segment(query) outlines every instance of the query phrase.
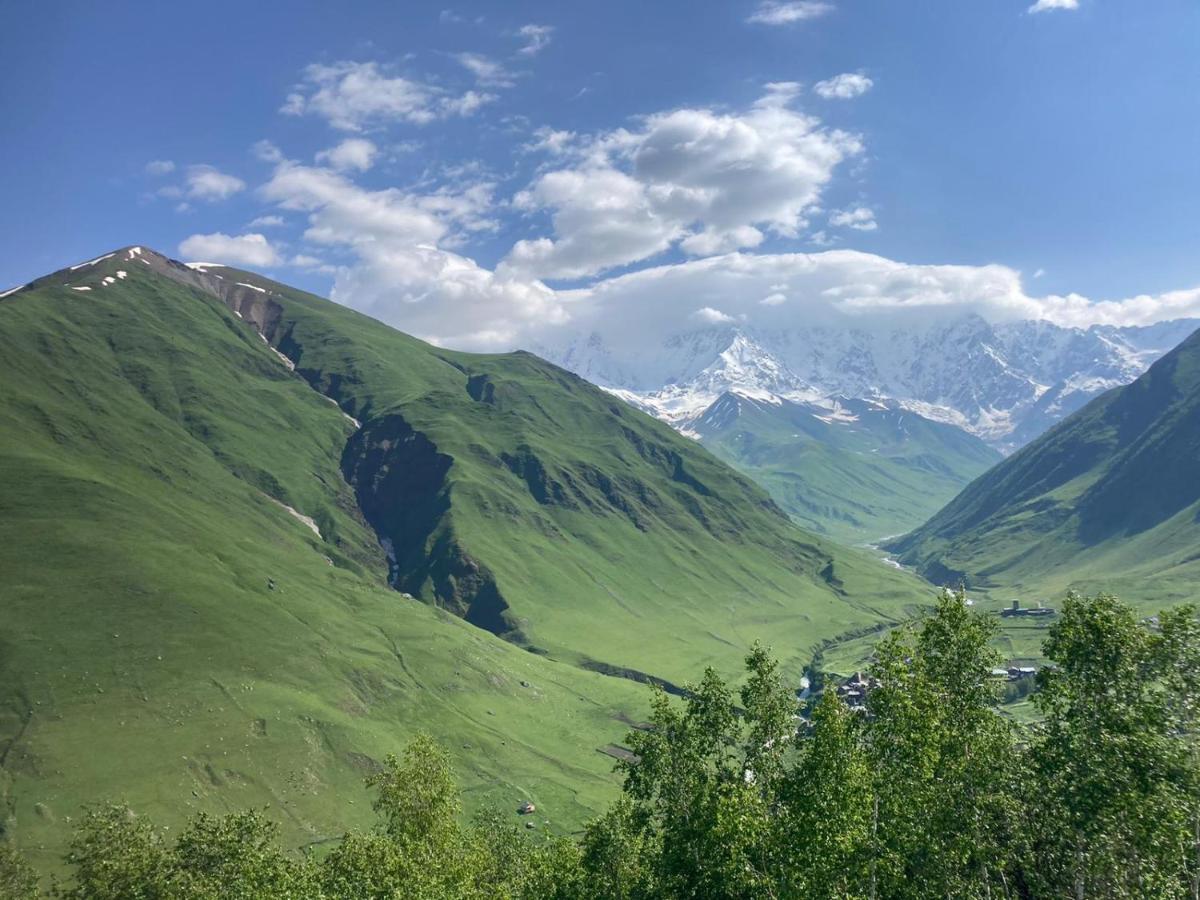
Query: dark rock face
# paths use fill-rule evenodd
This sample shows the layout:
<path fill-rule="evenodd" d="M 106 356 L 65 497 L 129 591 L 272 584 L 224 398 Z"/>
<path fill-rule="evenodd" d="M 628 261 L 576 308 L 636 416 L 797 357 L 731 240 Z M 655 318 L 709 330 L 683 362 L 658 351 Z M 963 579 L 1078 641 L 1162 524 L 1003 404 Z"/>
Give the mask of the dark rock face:
<path fill-rule="evenodd" d="M 498 635 L 513 637 L 515 631 L 507 619 L 508 605 L 501 594 L 489 569 L 472 558 L 455 538 L 450 513 L 450 485 L 447 478 L 454 461 L 421 432 L 415 430 L 400 413 L 390 413 L 369 421 L 349 439 L 342 458 L 343 475 L 354 489 L 364 517 L 392 550 L 390 581 L 394 588 L 429 600 Z"/>

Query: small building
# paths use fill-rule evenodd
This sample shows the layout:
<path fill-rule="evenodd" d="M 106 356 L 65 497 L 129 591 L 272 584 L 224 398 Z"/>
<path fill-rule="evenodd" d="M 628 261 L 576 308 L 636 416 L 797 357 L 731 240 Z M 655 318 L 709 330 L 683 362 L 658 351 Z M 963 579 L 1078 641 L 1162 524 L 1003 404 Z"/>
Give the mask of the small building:
<path fill-rule="evenodd" d="M 837 695 L 852 712 L 865 712 L 867 695 L 878 684 L 875 680 L 865 676 L 860 672 L 856 672 L 851 678 L 837 687 Z"/>
<path fill-rule="evenodd" d="M 1053 616 L 1056 611 L 1045 607 L 1039 602 L 1036 607 L 1030 607 L 1022 608 L 1019 599 L 1013 599 L 1010 606 L 1001 610 L 999 614 L 1003 617 L 1040 617 Z"/>

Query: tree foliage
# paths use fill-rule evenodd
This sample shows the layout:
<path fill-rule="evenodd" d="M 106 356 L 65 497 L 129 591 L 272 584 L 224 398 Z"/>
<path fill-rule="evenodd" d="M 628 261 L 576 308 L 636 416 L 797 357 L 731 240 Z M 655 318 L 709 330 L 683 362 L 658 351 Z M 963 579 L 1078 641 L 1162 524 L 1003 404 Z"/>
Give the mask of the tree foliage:
<path fill-rule="evenodd" d="M 615 898 L 1142 898 L 1200 897 L 1200 620 L 1194 607 L 1177 608 L 1146 624 L 1111 596 L 1069 597 L 1050 633 L 1034 699 L 1043 716 L 1030 732 L 1018 732 L 998 710 L 1000 686 L 993 680 L 995 621 L 969 610 L 962 595 L 942 593 L 931 616 L 882 640 L 867 675 L 866 707 L 850 709 L 829 689 L 802 720 L 795 694 L 764 647 L 753 647 L 739 691 L 709 669 L 680 701 L 655 691 L 650 723 L 627 738 L 632 757 L 620 764 L 624 794 L 576 840 L 526 832 L 509 816 L 490 811 L 464 823 L 448 754 L 423 735 L 369 779 L 379 824 L 373 831 L 350 833 L 321 858 L 281 849 L 274 824 L 259 812 L 196 817 L 174 840 L 121 805 L 97 806 L 79 824 L 70 852 L 71 883 L 55 895 L 76 900 L 207 898 Z M 36 878 L 13 850 L 0 842 L 0 897 L 37 897 Z"/>

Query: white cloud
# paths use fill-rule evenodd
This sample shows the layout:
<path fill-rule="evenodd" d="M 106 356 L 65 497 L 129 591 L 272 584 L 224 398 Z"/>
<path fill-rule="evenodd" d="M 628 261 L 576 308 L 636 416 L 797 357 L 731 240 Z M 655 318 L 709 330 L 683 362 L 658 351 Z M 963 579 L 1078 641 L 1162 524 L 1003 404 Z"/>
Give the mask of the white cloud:
<path fill-rule="evenodd" d="M 781 0 L 762 0 L 756 9 L 746 20 L 751 23 L 774 25 L 784 25 L 816 18 L 831 12 L 834 8 L 833 4 L 816 0 L 792 0 L 788 2 Z"/>
<path fill-rule="evenodd" d="M 335 146 L 316 154 L 317 162 L 326 164 L 340 171 L 347 171 L 351 170 L 366 171 L 372 167 L 378 154 L 378 148 L 372 141 L 361 138 L 348 138 Z"/>
<path fill-rule="evenodd" d="M 337 268 L 312 255 L 304 254 L 295 254 L 287 262 L 288 265 L 306 271 L 332 275 L 337 273 Z"/>
<path fill-rule="evenodd" d="M 275 215 L 266 215 L 255 218 L 246 227 L 251 228 L 280 227 L 285 224 L 285 220 L 281 216 Z"/>
<path fill-rule="evenodd" d="M 765 85 L 766 94 L 753 104 L 757 108 L 786 107 L 802 92 L 803 86 L 798 82 L 790 82 L 772 82 Z"/>
<path fill-rule="evenodd" d="M 452 249 L 472 233 L 491 229 L 492 185 L 484 182 L 420 194 L 393 189 L 367 190 L 334 171 L 283 162 L 260 193 L 283 208 L 307 212 L 310 224 L 303 237 L 310 243 L 347 251 L 355 262 L 337 267 L 331 297 L 436 343 L 476 349 L 515 345 L 518 336 L 538 322 L 565 322 L 565 315 L 553 291 L 535 280 L 515 277 L 512 272 L 490 272 Z"/>
<path fill-rule="evenodd" d="M 725 324 L 734 322 L 737 319 L 711 307 L 703 307 L 696 310 L 691 314 L 690 318 L 696 321 L 706 324 Z"/>
<path fill-rule="evenodd" d="M 302 82 L 288 96 L 280 112 L 290 115 L 314 114 L 326 119 L 331 126 L 340 130 L 356 132 L 393 122 L 426 124 L 440 118 L 469 115 L 494 97 L 470 91 L 460 96 L 451 95 L 442 88 L 403 77 L 386 75 L 378 63 L 344 61 L 331 64 L 312 64 L 305 68 Z"/>
<path fill-rule="evenodd" d="M 502 64 L 486 56 L 477 53 L 463 52 L 455 55 L 455 60 L 473 74 L 479 84 L 484 86 L 502 88 L 512 87 L 515 82 L 514 77 Z"/>
<path fill-rule="evenodd" d="M 835 211 L 829 216 L 829 225 L 835 227 L 846 227 L 860 231 L 875 231 L 878 227 L 874 212 L 869 208 L 860 206 L 855 208 Z"/>
<path fill-rule="evenodd" d="M 271 163 L 277 163 L 283 160 L 283 155 L 280 149 L 269 140 L 263 139 L 258 141 L 251 147 L 251 151 L 255 157 L 261 161 Z"/>
<path fill-rule="evenodd" d="M 209 165 L 193 165 L 188 167 L 185 178 L 187 196 L 191 198 L 211 202 L 223 200 L 245 189 L 245 182 L 234 176 L 224 173 Z"/>
<path fill-rule="evenodd" d="M 526 42 L 517 52 L 523 55 L 531 56 L 537 54 L 552 41 L 553 26 L 534 24 L 527 24 L 518 29 L 517 33 Z"/>
<path fill-rule="evenodd" d="M 787 83 L 772 86 L 764 98 L 741 114 L 686 108 L 647 117 L 637 131 L 619 130 L 582 142 L 572 166 L 547 172 L 514 198 L 515 208 L 528 212 L 550 211 L 554 235 L 517 242 L 504 264 L 538 277 L 577 278 L 641 260 L 677 245 L 691 255 L 706 255 L 759 245 L 766 231 L 793 238 L 806 226 L 805 214 L 817 203 L 839 162 L 862 151 L 857 136 L 822 127 L 820 121 L 786 107 L 797 86 Z"/>
<path fill-rule="evenodd" d="M 496 95 L 469 90 L 457 97 L 446 97 L 441 100 L 440 109 L 446 115 L 454 115 L 465 117 L 472 115 L 483 106 L 496 100 Z"/>
<path fill-rule="evenodd" d="M 824 325 L 882 330 L 973 313 L 993 322 L 1043 318 L 1067 326 L 1086 327 L 1094 324 L 1143 325 L 1174 318 L 1200 317 L 1200 288 L 1112 301 L 1094 301 L 1079 295 L 1030 296 L 1016 271 L 1004 266 L 914 265 L 852 250 L 832 250 L 808 254 L 732 254 L 645 269 L 601 281 L 585 288 L 559 292 L 559 302 L 570 317 L 568 327 L 537 325 L 520 336 L 513 345 L 556 345 L 566 335 L 598 333 L 607 345 L 632 355 L 657 349 L 667 336 L 705 324 L 728 324 L 733 319 L 746 328 L 786 329 Z"/>
<path fill-rule="evenodd" d="M 814 92 L 825 99 L 852 99 L 864 94 L 873 87 L 874 81 L 862 73 L 843 73 L 829 79 L 817 82 L 813 87 Z"/>
<path fill-rule="evenodd" d="M 174 162 L 169 160 L 152 160 L 145 165 L 145 170 L 147 174 L 154 176 L 160 176 L 168 174 L 174 171 L 176 167 Z"/>
<path fill-rule="evenodd" d="M 525 145 L 524 149 L 530 152 L 544 152 L 554 155 L 560 155 L 570 149 L 576 138 L 576 132 L 564 130 L 557 130 L 543 126 L 533 132 L 535 140 Z"/>
<path fill-rule="evenodd" d="M 1028 13 L 1038 13 L 1055 10 L 1077 10 L 1079 7 L 1079 0 L 1037 0 L 1028 9 Z"/>
<path fill-rule="evenodd" d="M 308 243 L 334 248 L 352 261 L 337 267 L 305 255 L 293 257 L 290 264 L 334 275 L 333 298 L 434 343 L 466 349 L 496 350 L 554 344 L 568 334 L 596 332 L 624 352 L 650 351 L 668 335 L 684 329 L 737 322 L 745 327 L 783 328 L 833 324 L 875 329 L 975 312 L 991 321 L 1032 318 L 1079 326 L 1097 323 L 1148 324 L 1168 318 L 1200 315 L 1200 289 L 1097 303 L 1079 295 L 1033 297 L 1024 290 L 1019 273 L 1005 266 L 912 265 L 852 250 L 779 254 L 732 253 L 644 269 L 571 290 L 555 290 L 507 262 L 490 271 L 453 248 L 467 234 L 486 228 L 491 204 L 490 184 L 428 194 L 368 190 L 329 170 L 283 163 L 262 192 L 268 200 L 309 215 Z M 262 235 L 233 238 L 218 235 L 189 238 L 199 243 L 180 248 L 193 256 L 230 258 L 226 249 L 207 240 L 254 241 L 251 252 L 272 254 Z"/>
<path fill-rule="evenodd" d="M 261 233 L 250 233 L 233 236 L 218 232 L 209 234 L 194 234 L 182 241 L 177 250 L 186 259 L 196 261 L 208 261 L 256 267 L 268 267 L 280 264 L 282 260 L 278 252 Z"/>

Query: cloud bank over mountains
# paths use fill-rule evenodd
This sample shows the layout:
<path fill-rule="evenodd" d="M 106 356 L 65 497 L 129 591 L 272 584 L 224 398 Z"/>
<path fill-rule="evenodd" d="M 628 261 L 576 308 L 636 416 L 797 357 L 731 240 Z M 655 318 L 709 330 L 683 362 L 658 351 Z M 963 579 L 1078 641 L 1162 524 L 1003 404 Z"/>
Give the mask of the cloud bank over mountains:
<path fill-rule="evenodd" d="M 333 275 L 332 298 L 435 343 L 464 349 L 493 350 L 549 345 L 566 330 L 600 332 L 609 342 L 654 347 L 671 333 L 716 324 L 771 328 L 818 323 L 868 329 L 975 312 L 992 323 L 1037 318 L 1068 326 L 1149 324 L 1166 319 L 1200 316 L 1200 288 L 1118 299 L 1030 293 L 1019 271 L 1004 265 L 912 264 L 850 249 L 782 253 L 798 243 L 821 248 L 886 227 L 868 199 L 830 205 L 828 195 L 870 157 L 865 136 L 824 122 L 807 107 L 858 98 L 876 86 L 863 72 L 838 74 L 807 87 L 794 81 L 767 83 L 744 108 L 683 106 L 633 118 L 623 126 L 587 133 L 505 120 L 526 173 L 497 175 L 485 165 L 433 168 L 404 186 L 380 186 L 391 127 L 423 129 L 440 120 L 473 115 L 517 82 L 521 67 L 551 44 L 553 28 L 529 24 L 511 35 L 520 43 L 502 60 L 471 52 L 450 55 L 472 87 L 411 76 L 374 61 L 307 65 L 280 112 L 321 119 L 337 138 L 309 162 L 293 159 L 267 140 L 255 145 L 254 154 L 273 169 L 252 195 L 266 206 L 253 222 L 274 232 L 193 234 L 178 247 L 183 255 L 263 267 L 285 265 Z M 243 181 L 205 165 L 186 169 L 184 196 L 214 205 L 243 190 Z M 830 4 L 763 2 L 749 17 L 755 24 L 788 25 L 827 15 Z M 148 174 L 169 174 L 174 164 L 152 160 Z M 275 236 L 297 222 L 304 224 L 298 237 Z M 491 264 L 477 262 L 479 245 L 488 245 Z M 1042 1 L 1044 7 L 1072 8 L 1067 0 Z"/>

